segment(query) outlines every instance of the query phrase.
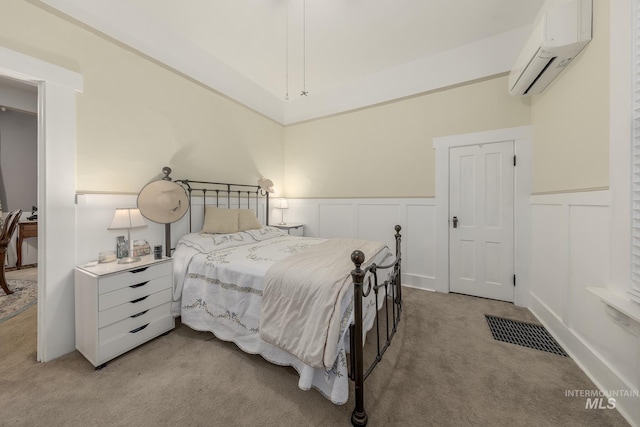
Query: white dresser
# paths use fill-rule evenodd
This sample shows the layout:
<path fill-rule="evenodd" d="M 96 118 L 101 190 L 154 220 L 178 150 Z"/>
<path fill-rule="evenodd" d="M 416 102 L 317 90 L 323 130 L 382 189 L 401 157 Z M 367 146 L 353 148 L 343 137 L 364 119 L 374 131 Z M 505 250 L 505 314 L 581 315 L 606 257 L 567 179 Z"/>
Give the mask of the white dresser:
<path fill-rule="evenodd" d="M 90 266 L 78 266 L 75 270 L 75 306 L 76 348 L 96 367 L 102 367 L 106 362 L 175 327 L 175 321 L 170 310 L 173 286 L 172 258 L 164 258 L 156 261 L 151 254 L 143 257 L 139 262 L 128 264 L 107 263 Z"/>

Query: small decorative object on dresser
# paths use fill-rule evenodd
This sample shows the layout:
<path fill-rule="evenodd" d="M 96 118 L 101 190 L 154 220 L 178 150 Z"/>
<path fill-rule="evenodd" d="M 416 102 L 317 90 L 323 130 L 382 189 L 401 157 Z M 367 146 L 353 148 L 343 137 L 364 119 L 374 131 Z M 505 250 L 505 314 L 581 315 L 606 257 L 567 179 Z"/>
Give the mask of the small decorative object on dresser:
<path fill-rule="evenodd" d="M 129 255 L 128 241 L 126 239 L 125 241 L 125 236 L 118 236 L 116 239 L 117 258 L 118 260 L 123 259 L 128 257 Z"/>
<path fill-rule="evenodd" d="M 133 243 L 133 256 L 136 257 L 140 257 L 145 255 L 149 255 L 151 252 L 150 248 L 150 244 L 145 240 L 135 240 Z"/>
<path fill-rule="evenodd" d="M 100 251 L 98 255 L 98 262 L 101 263 L 107 263 L 114 262 L 116 259 L 116 251 Z"/>
<path fill-rule="evenodd" d="M 75 305 L 76 347 L 97 369 L 101 368 L 110 360 L 174 328 L 175 322 L 170 310 L 172 300 L 173 278 L 173 266 L 171 258 L 154 259 L 154 255 L 146 255 L 138 262 L 126 265 L 114 263 L 102 264 L 91 263 L 75 268 Z"/>

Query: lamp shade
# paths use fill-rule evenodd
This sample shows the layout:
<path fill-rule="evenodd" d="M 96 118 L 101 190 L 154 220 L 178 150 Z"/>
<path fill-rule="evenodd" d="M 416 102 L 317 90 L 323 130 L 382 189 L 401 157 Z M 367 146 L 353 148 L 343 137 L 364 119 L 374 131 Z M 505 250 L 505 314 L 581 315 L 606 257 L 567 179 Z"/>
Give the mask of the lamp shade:
<path fill-rule="evenodd" d="M 282 198 L 275 200 L 275 205 L 274 207 L 278 209 L 288 209 L 288 203 L 286 199 Z"/>
<path fill-rule="evenodd" d="M 116 208 L 113 219 L 111 224 L 108 228 L 109 230 L 122 229 L 127 229 L 144 227 L 147 225 L 139 209 L 135 208 Z"/>

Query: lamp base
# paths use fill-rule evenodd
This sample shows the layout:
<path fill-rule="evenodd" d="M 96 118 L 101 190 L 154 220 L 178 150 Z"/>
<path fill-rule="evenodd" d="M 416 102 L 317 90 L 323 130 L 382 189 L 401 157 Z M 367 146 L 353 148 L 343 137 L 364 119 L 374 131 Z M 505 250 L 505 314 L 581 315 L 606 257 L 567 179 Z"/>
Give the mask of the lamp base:
<path fill-rule="evenodd" d="M 139 257 L 126 257 L 124 258 L 118 259 L 117 263 L 120 264 L 126 264 L 138 262 L 142 259 Z"/>
<path fill-rule="evenodd" d="M 280 223 L 277 224 L 279 225 L 288 225 L 284 222 L 280 222 Z"/>

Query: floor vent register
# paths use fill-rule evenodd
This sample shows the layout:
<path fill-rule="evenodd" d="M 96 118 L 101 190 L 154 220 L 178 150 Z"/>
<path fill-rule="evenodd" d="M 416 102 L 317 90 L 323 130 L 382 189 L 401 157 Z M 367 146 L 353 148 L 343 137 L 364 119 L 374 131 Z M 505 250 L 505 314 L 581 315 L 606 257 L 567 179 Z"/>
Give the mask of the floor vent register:
<path fill-rule="evenodd" d="M 524 322 L 517 321 L 485 314 L 486 319 L 494 339 L 500 341 L 518 345 L 567 357 L 568 355 L 543 326 Z"/>

